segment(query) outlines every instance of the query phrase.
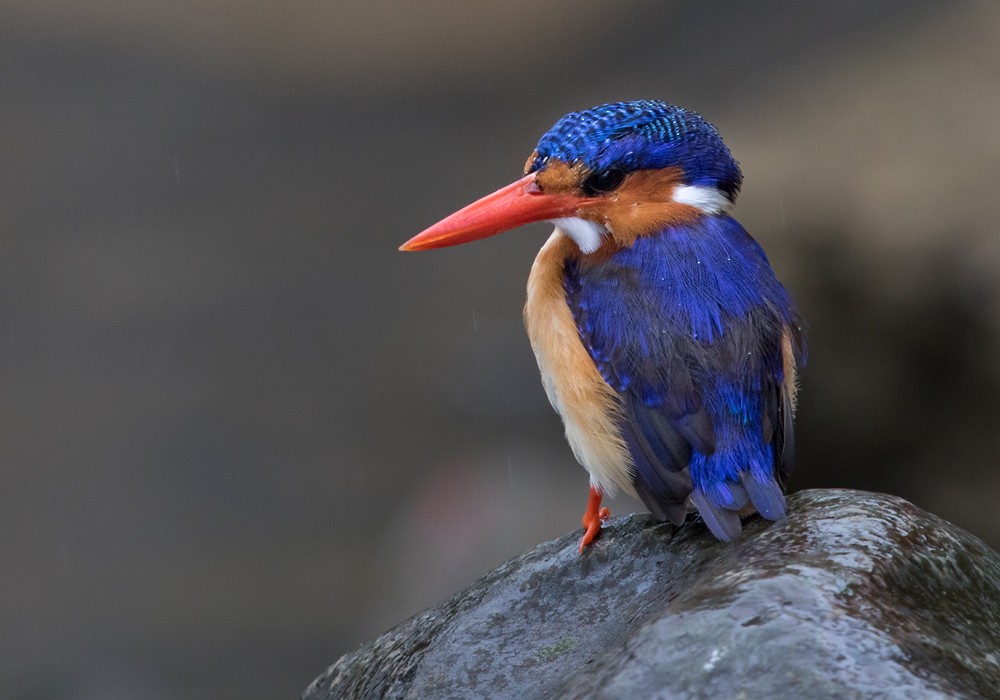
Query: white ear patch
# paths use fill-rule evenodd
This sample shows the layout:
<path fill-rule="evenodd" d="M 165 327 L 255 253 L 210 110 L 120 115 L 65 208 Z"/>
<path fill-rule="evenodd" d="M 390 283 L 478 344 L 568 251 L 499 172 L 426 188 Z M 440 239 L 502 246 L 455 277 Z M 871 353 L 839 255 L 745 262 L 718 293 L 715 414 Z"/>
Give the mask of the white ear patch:
<path fill-rule="evenodd" d="M 577 217 L 568 217 L 551 220 L 553 224 L 573 240 L 581 251 L 586 254 L 593 253 L 599 249 L 603 240 L 603 236 L 607 234 L 607 229 L 598 223 Z"/>
<path fill-rule="evenodd" d="M 713 187 L 697 185 L 680 185 L 675 188 L 673 194 L 674 201 L 692 206 L 710 214 L 717 214 L 730 209 L 731 202 L 723 192 Z"/>

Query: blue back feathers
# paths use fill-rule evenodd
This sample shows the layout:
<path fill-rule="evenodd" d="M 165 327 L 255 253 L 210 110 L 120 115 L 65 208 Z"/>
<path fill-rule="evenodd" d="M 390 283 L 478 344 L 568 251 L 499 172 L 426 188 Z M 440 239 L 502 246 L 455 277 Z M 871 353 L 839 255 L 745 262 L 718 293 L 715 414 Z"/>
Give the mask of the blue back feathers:
<path fill-rule="evenodd" d="M 621 429 L 637 470 L 632 483 L 645 504 L 661 519 L 683 521 L 689 495 L 714 533 L 724 540 L 737 536 L 740 530 L 739 511 L 751 502 L 766 518 L 775 519 L 785 514 L 781 478 L 791 467 L 791 408 L 784 381 L 781 340 L 788 328 L 798 360 L 803 361 L 804 346 L 799 333 L 800 322 L 788 294 L 776 278 L 762 249 L 734 218 L 722 215 L 702 217 L 697 223 L 669 227 L 656 236 L 640 237 L 632 247 L 619 249 L 606 259 L 573 258 L 566 261 L 563 285 L 583 343 L 606 382 L 620 394 L 624 408 Z"/>
<path fill-rule="evenodd" d="M 696 113 L 656 100 L 639 100 L 609 104 L 564 115 L 540 140 L 536 148 L 538 155 L 530 171 L 542 168 L 550 157 L 572 164 L 580 162 L 595 171 L 615 167 L 629 171 L 677 166 L 684 171 L 687 184 L 712 186 L 724 192 L 734 202 L 742 182 L 742 172 L 715 127 Z"/>

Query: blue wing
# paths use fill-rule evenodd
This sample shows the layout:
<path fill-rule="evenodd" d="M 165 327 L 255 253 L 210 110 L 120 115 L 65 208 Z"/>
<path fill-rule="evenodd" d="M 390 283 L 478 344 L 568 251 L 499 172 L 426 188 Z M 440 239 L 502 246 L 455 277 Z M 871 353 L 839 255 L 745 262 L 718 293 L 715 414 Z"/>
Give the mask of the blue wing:
<path fill-rule="evenodd" d="M 603 377 L 621 395 L 624 416 L 621 428 L 636 468 L 633 484 L 641 499 L 659 519 L 683 523 L 689 497 L 716 536 L 727 541 L 740 533 L 740 512 L 750 504 L 766 518 L 777 519 L 784 515 L 783 479 L 792 468 L 794 446 L 790 398 L 786 389 L 782 346 L 784 334 L 789 333 L 797 363 L 805 361 L 800 321 L 786 292 L 775 277 L 761 248 L 735 220 L 725 216 L 703 217 L 697 224 L 670 228 L 605 257 L 587 256 L 567 262 L 563 284 L 583 342 Z"/>

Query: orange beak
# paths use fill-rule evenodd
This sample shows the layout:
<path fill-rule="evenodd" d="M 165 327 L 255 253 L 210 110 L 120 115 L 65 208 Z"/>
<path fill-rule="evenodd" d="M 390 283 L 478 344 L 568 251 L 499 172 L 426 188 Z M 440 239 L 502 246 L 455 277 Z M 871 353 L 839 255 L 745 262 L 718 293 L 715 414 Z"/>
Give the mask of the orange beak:
<path fill-rule="evenodd" d="M 491 194 L 484 197 L 454 213 L 412 238 L 399 248 L 403 251 L 417 251 L 451 246 L 478 240 L 529 223 L 572 216 L 594 200 L 565 193 L 545 194 L 535 181 L 536 174 L 532 173 Z"/>

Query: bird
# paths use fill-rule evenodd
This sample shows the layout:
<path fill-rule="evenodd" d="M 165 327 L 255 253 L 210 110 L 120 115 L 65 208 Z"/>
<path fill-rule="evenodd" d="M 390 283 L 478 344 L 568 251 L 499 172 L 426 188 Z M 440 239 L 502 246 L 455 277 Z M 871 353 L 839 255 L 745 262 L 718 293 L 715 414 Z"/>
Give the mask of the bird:
<path fill-rule="evenodd" d="M 657 99 L 609 103 L 564 115 L 543 135 L 527 160 L 522 177 L 439 221 L 400 246 L 403 251 L 434 249 L 474 241 L 533 222 L 550 221 L 555 227 L 534 261 L 528 278 L 524 320 L 548 399 L 562 419 L 573 454 L 589 474 L 590 487 L 579 553 L 592 544 L 611 515 L 601 499 L 620 491 L 639 499 L 658 520 L 680 526 L 694 512 L 718 540 L 731 541 L 742 533 L 742 518 L 757 513 L 770 522 L 786 516 L 785 482 L 794 465 L 797 374 L 806 361 L 804 322 L 789 294 L 777 278 L 762 247 L 731 214 L 743 181 L 742 171 L 715 126 L 695 112 Z"/>

